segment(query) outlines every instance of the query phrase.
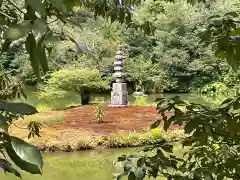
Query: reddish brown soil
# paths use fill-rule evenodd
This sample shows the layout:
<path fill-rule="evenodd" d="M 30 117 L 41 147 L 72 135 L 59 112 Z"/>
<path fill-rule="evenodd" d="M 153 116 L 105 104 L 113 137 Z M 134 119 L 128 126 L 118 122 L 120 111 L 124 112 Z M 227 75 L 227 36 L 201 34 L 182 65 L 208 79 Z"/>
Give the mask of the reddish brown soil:
<path fill-rule="evenodd" d="M 96 109 L 92 106 L 86 106 L 82 107 L 79 107 L 67 110 L 65 110 L 65 118 L 64 122 L 50 126 L 56 130 L 64 130 L 68 129 L 69 131 L 74 130 L 78 130 L 84 132 L 91 132 L 95 134 L 101 135 L 105 135 L 127 131 L 143 131 L 149 128 L 154 121 L 161 118 L 156 111 L 155 107 L 131 106 L 126 108 L 115 108 L 104 106 L 104 123 L 100 124 L 95 121 L 96 113 Z M 174 129 L 179 127 L 173 127 Z"/>

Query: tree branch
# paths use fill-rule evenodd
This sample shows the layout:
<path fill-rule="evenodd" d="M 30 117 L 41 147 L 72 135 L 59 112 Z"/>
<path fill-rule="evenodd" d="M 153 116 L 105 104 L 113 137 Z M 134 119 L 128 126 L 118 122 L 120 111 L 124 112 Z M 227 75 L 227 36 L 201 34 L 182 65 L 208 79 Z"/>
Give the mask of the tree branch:
<path fill-rule="evenodd" d="M 11 4 L 13 6 L 19 11 L 24 14 L 25 14 L 19 7 L 10 0 L 8 0 L 6 1 L 10 3 L 8 4 Z"/>
<path fill-rule="evenodd" d="M 16 18 L 10 16 L 1 11 L 0 10 L 0 14 L 1 14 L 12 20 L 16 20 Z"/>
<path fill-rule="evenodd" d="M 18 128 L 21 129 L 29 129 L 25 127 L 20 127 L 13 123 L 10 124 L 13 125 Z"/>
<path fill-rule="evenodd" d="M 49 22 L 46 23 L 49 24 L 50 24 L 57 21 L 58 19 L 57 17 L 56 19 Z"/>

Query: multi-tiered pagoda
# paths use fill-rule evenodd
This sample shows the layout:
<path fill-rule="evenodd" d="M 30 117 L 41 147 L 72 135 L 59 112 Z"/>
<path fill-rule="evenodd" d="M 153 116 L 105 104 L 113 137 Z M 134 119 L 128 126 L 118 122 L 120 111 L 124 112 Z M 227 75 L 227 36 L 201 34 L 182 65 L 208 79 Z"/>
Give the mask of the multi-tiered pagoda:
<path fill-rule="evenodd" d="M 123 59 L 124 61 L 122 50 L 120 45 L 117 49 L 115 62 L 114 63 L 114 72 L 113 76 L 115 79 L 115 81 L 112 86 L 111 99 L 111 104 L 108 106 L 115 107 L 126 107 L 128 104 L 128 98 L 127 83 L 125 83 L 125 77 L 123 63 Z"/>

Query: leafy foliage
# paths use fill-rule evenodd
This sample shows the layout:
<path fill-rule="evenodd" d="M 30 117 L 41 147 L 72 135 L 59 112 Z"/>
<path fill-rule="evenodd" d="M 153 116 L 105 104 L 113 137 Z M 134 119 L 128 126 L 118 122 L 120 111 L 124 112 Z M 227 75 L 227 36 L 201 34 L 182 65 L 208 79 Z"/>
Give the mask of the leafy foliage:
<path fill-rule="evenodd" d="M 20 118 L 26 115 L 30 115 L 34 114 L 38 112 L 33 106 L 23 103 L 8 101 L 18 97 L 22 96 L 27 97 L 24 93 L 20 84 L 12 84 L 13 80 L 8 75 L 1 71 L 1 86 L 0 92 L 1 96 L 0 105 L 0 110 L 1 114 L 0 119 L 0 151 L 3 156 L 0 160 L 0 166 L 4 171 L 6 173 L 12 173 L 18 177 L 21 177 L 20 173 L 12 167 L 11 163 L 7 159 L 5 154 L 7 154 L 14 163 L 21 169 L 33 174 L 41 174 L 43 166 L 43 160 L 41 155 L 37 148 L 26 142 L 18 138 L 13 136 L 9 132 L 10 125 L 14 125 L 14 122 Z M 30 132 L 29 133 L 29 138 L 35 135 L 40 136 L 39 131 L 40 125 L 32 121 L 30 125 L 36 127 L 33 129 L 29 127 Z"/>
<path fill-rule="evenodd" d="M 167 131 L 171 125 L 176 125 L 183 126 L 186 137 L 181 141 L 182 147 L 187 147 L 186 151 L 182 157 L 178 157 L 174 156 L 172 144 L 170 142 L 165 144 L 157 144 L 149 148 L 145 148 L 145 151 L 154 151 L 156 156 L 145 156 L 137 158 L 137 166 L 132 165 L 132 161 L 129 157 L 119 158 L 118 161 L 125 161 L 124 172 L 117 177 L 117 179 L 122 179 L 122 177 L 127 175 L 129 179 L 143 179 L 147 176 L 155 178 L 162 176 L 168 179 L 195 179 L 210 179 L 214 180 L 225 179 L 239 179 L 239 126 L 239 115 L 240 101 L 238 93 L 234 98 L 229 98 L 222 102 L 221 106 L 216 108 L 204 106 L 205 105 L 183 102 L 178 96 L 168 99 L 162 98 L 157 100 L 158 102 L 157 109 L 162 118 L 164 131 Z M 209 22 L 208 29 L 202 35 L 202 41 L 212 45 L 215 49 L 215 55 L 220 58 L 226 59 L 228 64 L 232 67 L 234 71 L 238 71 L 238 53 L 240 52 L 237 46 L 239 41 L 238 36 L 239 20 L 236 19 L 240 16 L 238 12 L 225 13 L 223 17 L 217 15 L 209 18 Z M 159 126 L 161 121 L 159 119 L 150 127 L 155 128 Z M 232 37 L 233 32 L 237 37 Z M 132 158 L 137 156 L 130 155 Z M 139 161 L 143 162 L 142 165 Z"/>
<path fill-rule="evenodd" d="M 107 81 L 103 81 L 101 78 L 99 71 L 95 70 L 87 69 L 75 69 L 71 68 L 73 69 L 63 69 L 55 72 L 51 74 L 51 77 L 47 82 L 48 85 L 57 89 L 70 90 L 81 91 L 82 89 L 95 90 L 107 89 L 109 88 L 108 83 Z"/>
<path fill-rule="evenodd" d="M 54 21 L 59 21 L 63 23 L 69 23 L 75 25 L 79 23 L 76 21 L 74 7 L 78 6 L 79 7 L 86 8 L 93 12 L 95 17 L 98 16 L 103 16 L 111 19 L 112 22 L 117 20 L 122 23 L 124 22 L 130 25 L 132 13 L 131 12 L 134 5 L 141 4 L 141 1 L 130 2 L 116 1 L 111 1 L 108 3 L 105 1 L 59 1 L 51 0 L 42 2 L 41 0 L 34 1 L 30 0 L 24 1 L 20 1 L 16 3 L 10 0 L 8 0 L 1 3 L 1 15 L 2 19 L 1 23 L 4 28 L 2 28 L 3 38 L 5 40 L 2 46 L 2 51 L 7 51 L 9 47 L 12 42 L 21 38 L 25 38 L 25 45 L 26 49 L 30 56 L 31 65 L 35 73 L 39 78 L 40 74 L 40 67 L 43 72 L 45 72 L 49 69 L 46 56 L 47 43 L 52 42 L 53 39 L 60 38 L 64 39 L 68 38 L 75 43 L 77 47 L 81 49 L 82 45 L 69 35 L 59 34 L 53 31 L 50 26 L 48 19 L 56 18 Z M 23 11 L 24 7 L 26 8 L 26 11 Z"/>
<path fill-rule="evenodd" d="M 223 7 L 223 1 L 218 1 L 212 4 L 208 7 L 198 3 L 192 5 L 184 1 L 180 2 L 170 3 L 159 0 L 160 1 L 146 1 L 141 7 L 136 9 L 133 14 L 134 20 L 138 23 L 142 23 L 149 20 L 155 27 L 155 33 L 150 36 L 145 36 L 140 32 L 134 29 L 124 32 L 124 40 L 128 46 L 127 50 L 130 57 L 134 59 L 135 63 L 132 65 L 135 67 L 141 67 L 133 70 L 129 67 L 127 71 L 129 75 L 129 79 L 134 79 L 139 75 L 145 83 L 145 88 L 147 92 L 188 92 L 202 87 L 207 84 L 210 84 L 216 81 L 220 81 L 224 73 L 228 71 L 228 67 L 226 62 L 220 60 L 214 56 L 214 49 L 211 51 L 211 45 L 205 46 L 201 41 L 200 30 L 205 27 L 206 19 L 210 16 L 217 13 L 224 13 L 236 10 L 238 6 L 238 2 L 232 3 L 226 2 Z M 130 66 L 130 60 L 128 60 L 126 67 Z M 147 66 L 150 70 L 144 69 Z M 147 70 L 148 75 L 145 76 Z"/>
<path fill-rule="evenodd" d="M 201 35 L 202 35 L 204 41 L 210 41 L 207 43 L 209 43 L 213 42 L 213 46 L 216 50 L 215 55 L 220 58 L 226 58 L 227 61 L 234 71 L 238 71 L 239 67 L 239 46 L 240 38 L 239 40 L 240 32 L 240 17 L 239 12 L 229 12 L 222 15 L 224 16 L 216 15 L 212 16 L 208 18 L 209 24 L 206 29 Z"/>
<path fill-rule="evenodd" d="M 161 174 L 161 175 L 170 179 L 207 179 L 227 179 L 225 178 L 235 179 L 239 179 L 239 172 L 238 168 L 239 160 L 239 127 L 239 97 L 227 99 L 217 108 L 211 108 L 198 104 L 183 102 L 178 96 L 168 99 L 163 98 L 158 100 L 157 109 L 163 118 L 163 128 L 167 131 L 171 125 L 183 125 L 185 133 L 187 137 L 181 141 L 183 147 L 187 147 L 186 151 L 182 157 L 175 157 L 173 153 L 171 144 L 158 144 L 150 148 L 145 148 L 145 151 L 155 150 L 156 154 L 155 156 L 140 157 L 138 161 L 145 159 L 143 162 L 142 175 L 142 180 L 147 175 L 155 178 Z M 160 124 L 158 119 L 152 126 L 152 128 L 156 128 Z M 125 170 L 125 175 L 132 176 L 129 170 Z M 136 173 L 136 169 L 130 169 L 135 173 Z M 171 112 L 171 117 L 166 113 Z"/>
<path fill-rule="evenodd" d="M 81 104 L 88 104 L 90 100 L 89 98 L 89 94 L 93 92 L 100 92 L 108 90 L 110 87 L 108 79 L 102 79 L 100 73 L 96 70 L 92 70 L 88 68 L 82 69 L 75 68 L 71 68 L 69 69 L 63 69 L 55 72 L 51 74 L 51 77 L 46 81 L 47 85 L 43 90 L 43 94 L 47 94 L 44 91 L 48 92 L 49 90 L 55 94 L 62 90 L 63 91 L 67 92 L 68 91 L 74 91 L 78 93 L 80 95 L 81 99 Z"/>

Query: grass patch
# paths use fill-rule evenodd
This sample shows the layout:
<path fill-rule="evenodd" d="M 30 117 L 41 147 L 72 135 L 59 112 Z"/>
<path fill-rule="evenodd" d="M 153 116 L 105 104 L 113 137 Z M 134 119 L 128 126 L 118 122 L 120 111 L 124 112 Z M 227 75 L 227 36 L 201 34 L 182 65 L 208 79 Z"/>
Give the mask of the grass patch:
<path fill-rule="evenodd" d="M 134 101 L 133 102 L 129 102 L 129 105 L 132 106 L 156 106 L 156 103 L 154 102 L 149 102 L 148 100 L 148 96 L 136 96 Z"/>
<path fill-rule="evenodd" d="M 54 139 L 50 137 L 46 137 L 40 141 L 36 139 L 32 139 L 30 142 L 37 146 L 39 150 L 48 152 L 48 151 L 52 152 L 56 151 L 61 152 L 69 152 L 83 150 L 91 149 L 106 148 L 114 148 L 133 147 L 137 147 L 146 145 L 150 145 L 164 141 L 164 140 L 169 141 L 175 141 L 184 136 L 183 130 L 175 130 L 167 132 L 159 128 L 152 130 L 144 133 L 132 132 L 117 134 L 106 136 L 101 136 L 96 137 L 92 136 L 80 136 L 80 135 L 75 138 L 67 139 L 67 135 L 63 140 Z"/>
<path fill-rule="evenodd" d="M 40 104 L 36 106 L 36 108 L 38 111 L 39 112 L 44 112 L 51 111 L 51 109 L 48 105 L 44 104 Z"/>
<path fill-rule="evenodd" d="M 47 125 L 51 125 L 63 122 L 65 118 L 65 114 L 62 112 L 56 112 L 54 113 L 48 114 L 42 115 L 44 114 L 37 114 L 29 116 L 25 116 L 23 120 L 22 119 L 21 123 L 26 125 L 30 123 L 31 121 L 35 121 L 47 126 Z"/>
<path fill-rule="evenodd" d="M 91 101 L 90 103 L 98 104 L 102 104 L 106 103 L 106 101 L 104 97 L 94 97 Z"/>

